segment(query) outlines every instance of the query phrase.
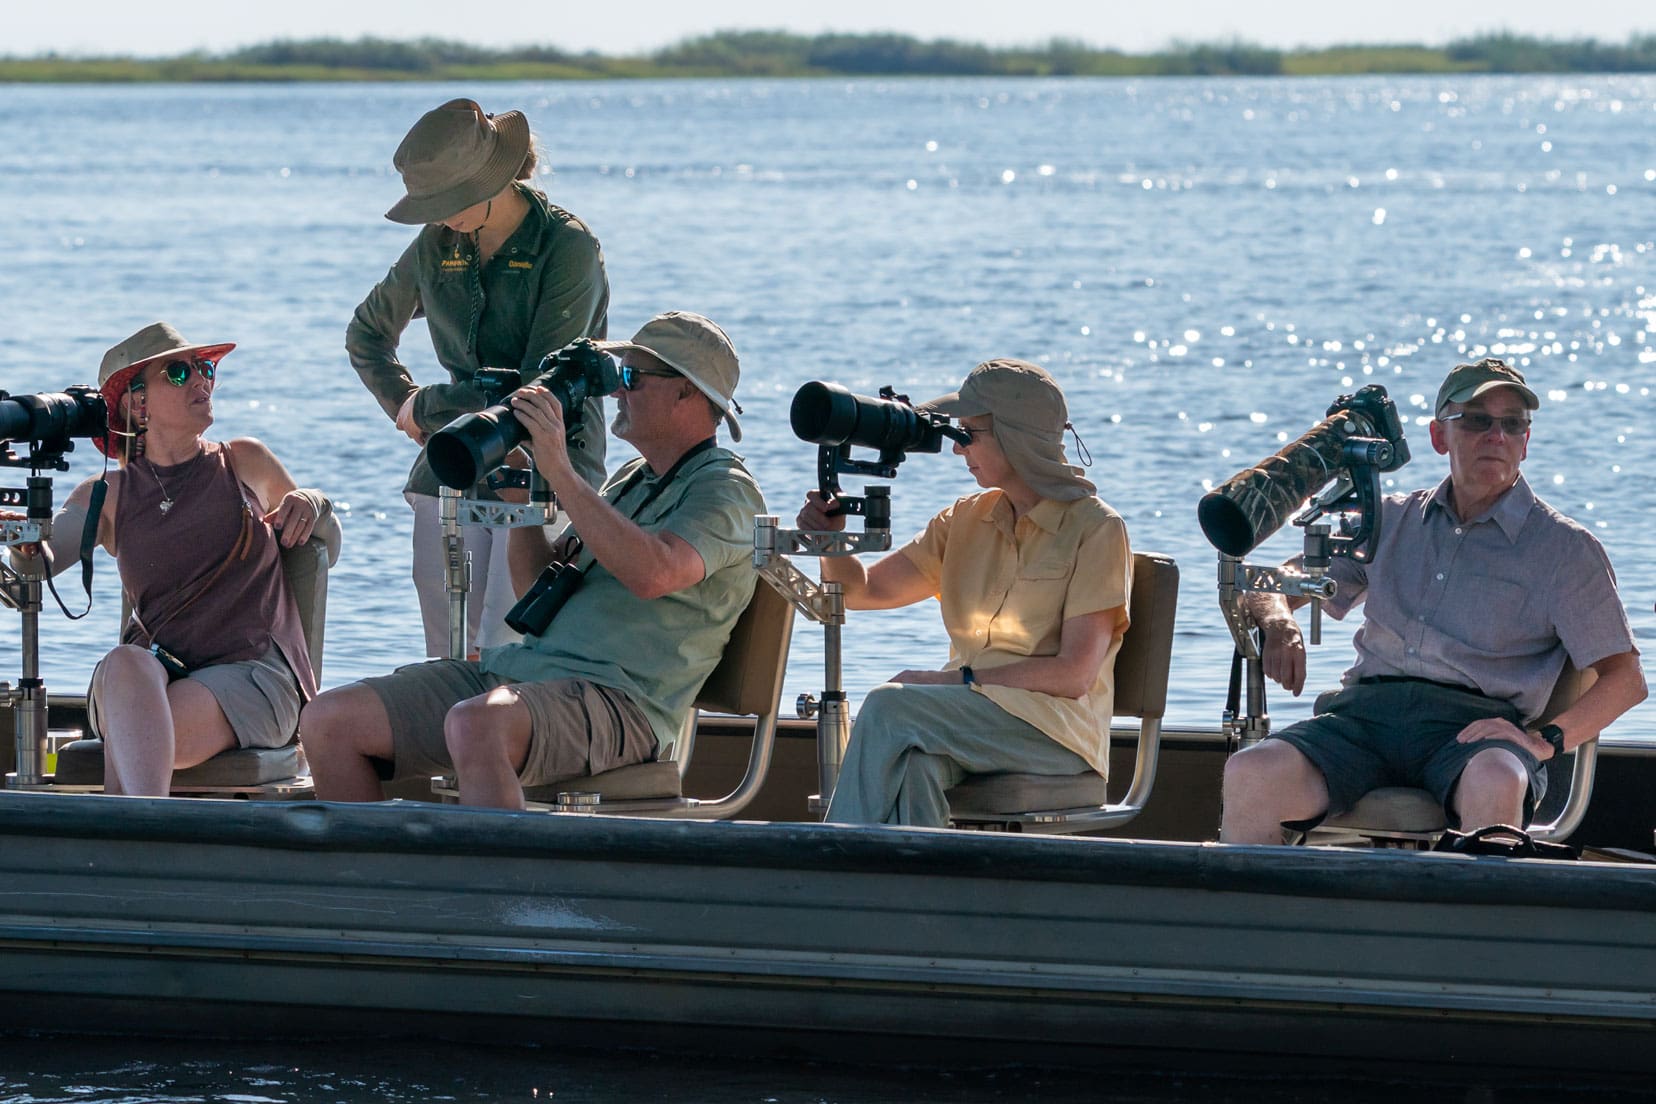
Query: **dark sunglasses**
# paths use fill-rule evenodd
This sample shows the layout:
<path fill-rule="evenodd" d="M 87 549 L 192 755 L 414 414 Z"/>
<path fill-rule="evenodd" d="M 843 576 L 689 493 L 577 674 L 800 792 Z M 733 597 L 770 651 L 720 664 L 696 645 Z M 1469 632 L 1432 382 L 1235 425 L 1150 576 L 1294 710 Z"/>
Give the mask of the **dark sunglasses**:
<path fill-rule="evenodd" d="M 1531 421 L 1523 416 L 1504 416 L 1498 418 L 1487 413 L 1478 411 L 1464 411 L 1440 417 L 1439 421 L 1446 422 L 1459 421 L 1462 429 L 1474 434 L 1488 433 L 1498 423 L 1504 435 L 1514 437 L 1523 435 L 1530 429 Z"/>
<path fill-rule="evenodd" d="M 630 365 L 622 365 L 620 369 L 620 376 L 623 389 L 629 391 L 636 391 L 640 385 L 642 377 L 650 376 L 664 378 L 677 378 L 680 374 L 676 372 L 643 368 Z"/>

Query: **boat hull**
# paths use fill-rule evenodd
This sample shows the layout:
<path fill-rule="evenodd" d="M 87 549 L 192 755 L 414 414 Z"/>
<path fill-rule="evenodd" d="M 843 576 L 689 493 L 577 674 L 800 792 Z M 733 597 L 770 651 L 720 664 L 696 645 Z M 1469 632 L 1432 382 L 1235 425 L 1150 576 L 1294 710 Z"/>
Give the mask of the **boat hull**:
<path fill-rule="evenodd" d="M 13 793 L 0 796 L 0 1021 L 8 1028 L 292 1032 L 485 1034 L 501 1042 L 608 1041 L 822 1050 L 856 1045 L 851 1057 L 1097 1062 L 1125 1052 L 1377 1061 L 1405 1052 L 1418 1061 L 1529 1063 L 1613 1073 L 1656 1069 L 1656 870 L 1610 865 L 774 824 L 690 824 L 621 818 L 520 815 L 408 803 L 373 806 L 156 801 Z M 1544 1048 L 1521 1044 L 1527 1026 L 1547 1029 Z"/>

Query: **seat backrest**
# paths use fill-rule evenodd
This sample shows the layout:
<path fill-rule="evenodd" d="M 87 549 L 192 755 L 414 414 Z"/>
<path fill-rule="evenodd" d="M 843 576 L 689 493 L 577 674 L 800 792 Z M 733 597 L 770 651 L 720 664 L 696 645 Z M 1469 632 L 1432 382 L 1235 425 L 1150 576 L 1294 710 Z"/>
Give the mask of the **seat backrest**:
<path fill-rule="evenodd" d="M 1172 558 L 1160 554 L 1139 552 L 1133 555 L 1133 576 L 1129 609 L 1130 623 L 1115 661 L 1115 715 L 1155 719 L 1162 717 L 1165 711 L 1179 578 L 1178 566 Z"/>
<path fill-rule="evenodd" d="M 1590 668 L 1585 672 L 1578 670 L 1566 655 L 1565 663 L 1547 703 L 1535 721 L 1536 725 L 1545 725 L 1574 704 L 1597 679 L 1597 672 Z"/>
<path fill-rule="evenodd" d="M 704 684 L 695 702 L 696 709 L 736 715 L 761 715 L 775 709 L 778 682 L 787 662 L 794 616 L 794 606 L 773 587 L 761 579 L 756 584 L 753 597 L 735 625 L 720 661 Z"/>
<path fill-rule="evenodd" d="M 329 557 L 326 544 L 315 536 L 300 545 L 282 550 L 282 566 L 290 592 L 294 598 L 305 639 L 312 669 L 319 681 L 321 676 L 328 586 Z"/>

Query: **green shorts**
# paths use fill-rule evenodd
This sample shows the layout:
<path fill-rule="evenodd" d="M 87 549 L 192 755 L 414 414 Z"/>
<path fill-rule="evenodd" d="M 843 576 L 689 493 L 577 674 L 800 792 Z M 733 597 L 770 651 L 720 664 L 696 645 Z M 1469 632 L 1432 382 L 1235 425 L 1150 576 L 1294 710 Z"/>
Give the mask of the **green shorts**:
<path fill-rule="evenodd" d="M 1271 735 L 1294 746 L 1323 774 L 1329 794 L 1329 816 L 1347 811 L 1368 791 L 1389 785 L 1427 789 L 1443 806 L 1451 824 L 1456 824 L 1450 801 L 1461 774 L 1472 757 L 1494 746 L 1511 752 L 1525 768 L 1531 781 L 1525 808 L 1526 823 L 1547 790 L 1546 769 L 1527 748 L 1513 741 L 1489 740 L 1460 744 L 1455 737 L 1474 720 L 1495 717 L 1522 724 L 1514 706 L 1467 689 L 1429 681 L 1388 679 L 1349 686 L 1318 696 L 1312 717 Z"/>
<path fill-rule="evenodd" d="M 454 769 L 443 731 L 446 714 L 455 704 L 507 686 L 527 708 L 531 718 L 531 733 L 526 760 L 517 775 L 522 786 L 531 787 L 589 775 L 656 758 L 656 738 L 645 715 L 624 692 L 575 678 L 522 683 L 483 673 L 478 662 L 437 659 L 401 667 L 391 674 L 362 680 L 384 703 L 392 730 L 394 758 L 390 780 L 447 774 Z"/>

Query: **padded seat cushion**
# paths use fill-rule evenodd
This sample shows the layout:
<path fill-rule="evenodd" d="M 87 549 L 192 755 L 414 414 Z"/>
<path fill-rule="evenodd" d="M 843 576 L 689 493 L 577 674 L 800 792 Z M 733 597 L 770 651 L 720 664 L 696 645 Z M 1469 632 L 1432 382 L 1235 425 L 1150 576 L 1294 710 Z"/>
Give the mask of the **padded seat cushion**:
<path fill-rule="evenodd" d="M 600 794 L 601 801 L 614 801 L 656 799 L 676 799 L 682 795 L 682 781 L 677 763 L 669 760 L 635 764 L 589 776 L 577 776 L 557 782 L 525 789 L 525 799 L 532 802 L 554 803 L 559 792 L 583 792 Z"/>
<path fill-rule="evenodd" d="M 1104 805 L 1107 801 L 1106 780 L 1091 771 L 1074 775 L 1059 776 L 1012 772 L 971 775 L 946 794 L 951 816 L 998 815 Z"/>
<path fill-rule="evenodd" d="M 1447 826 L 1444 810 L 1428 791 L 1407 787 L 1385 787 L 1368 792 L 1348 811 L 1338 816 L 1327 818 L 1320 827 L 1339 828 L 1360 828 L 1377 831 L 1424 833 L 1442 832 Z"/>
<path fill-rule="evenodd" d="M 251 787 L 294 778 L 301 773 L 303 764 L 298 743 L 292 743 L 281 748 L 267 749 L 234 749 L 221 753 L 194 767 L 175 772 L 172 783 L 175 790 L 197 787 L 228 788 Z M 104 773 L 103 740 L 83 738 L 59 749 L 55 781 L 64 785 L 102 785 Z"/>

